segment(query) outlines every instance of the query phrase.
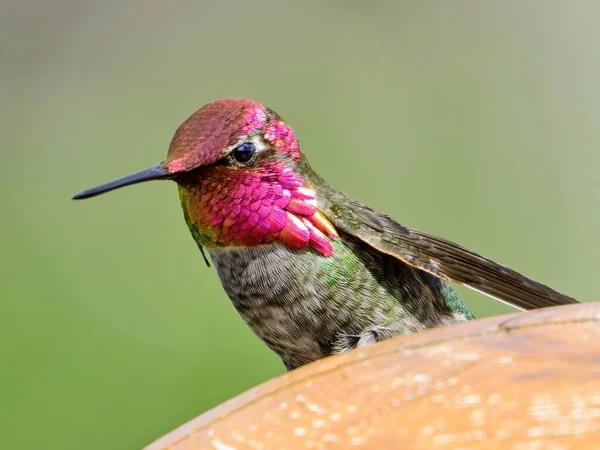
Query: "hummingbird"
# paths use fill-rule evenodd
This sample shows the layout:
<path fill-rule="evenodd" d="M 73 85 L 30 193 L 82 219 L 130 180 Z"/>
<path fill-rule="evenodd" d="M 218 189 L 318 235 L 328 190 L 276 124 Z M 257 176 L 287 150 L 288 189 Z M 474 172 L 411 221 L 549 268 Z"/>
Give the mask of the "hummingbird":
<path fill-rule="evenodd" d="M 289 124 L 272 109 L 250 99 L 221 99 L 203 106 L 181 124 L 171 140 L 166 159 L 154 166 L 78 193 L 72 199 L 85 199 L 122 187 L 151 180 L 171 180 L 176 182 L 185 220 L 208 266 L 208 253 L 226 293 L 241 316 L 257 336 L 280 357 L 288 371 L 326 356 L 366 346 L 382 340 L 474 318 L 449 283 L 455 282 L 519 309 L 525 310 L 579 302 L 507 267 L 449 241 L 406 226 L 366 206 L 331 186 L 312 169 Z"/>

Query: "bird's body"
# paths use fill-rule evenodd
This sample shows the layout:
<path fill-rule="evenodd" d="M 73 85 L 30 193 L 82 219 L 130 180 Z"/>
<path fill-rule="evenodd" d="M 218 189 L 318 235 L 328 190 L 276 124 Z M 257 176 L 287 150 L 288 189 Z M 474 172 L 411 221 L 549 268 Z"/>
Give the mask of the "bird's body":
<path fill-rule="evenodd" d="M 78 194 L 75 198 L 86 198 L 121 186 L 151 179 L 166 178 L 176 180 L 186 222 L 200 249 L 208 251 L 224 288 L 239 313 L 258 336 L 281 357 L 287 368 L 291 369 L 328 355 L 391 337 L 473 318 L 448 282 L 452 280 L 522 309 L 571 303 L 576 301 L 499 264 L 450 242 L 409 228 L 355 201 L 327 184 L 311 167 L 300 149 L 292 129 L 273 111 L 251 100 L 225 99 L 206 105 L 191 116 L 179 127 L 172 140 L 166 161 L 155 167 Z"/>
<path fill-rule="evenodd" d="M 381 340 L 472 317 L 461 304 L 452 288 L 446 282 L 400 262 L 395 258 L 372 251 L 356 240 L 342 237 L 334 243 L 334 254 L 328 258 L 310 251 L 292 250 L 278 243 L 259 246 L 248 249 L 213 249 L 209 251 L 223 287 L 239 313 L 256 334 L 273 350 L 279 354 L 288 370 L 328 355 Z"/>

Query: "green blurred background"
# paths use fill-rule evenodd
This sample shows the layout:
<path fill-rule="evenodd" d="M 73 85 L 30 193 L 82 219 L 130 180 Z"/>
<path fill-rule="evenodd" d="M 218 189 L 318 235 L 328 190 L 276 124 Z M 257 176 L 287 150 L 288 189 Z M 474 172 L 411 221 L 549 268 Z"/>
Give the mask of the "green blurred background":
<path fill-rule="evenodd" d="M 177 124 L 205 103 L 220 97 L 251 97 L 270 105 L 291 123 L 314 167 L 335 186 L 409 225 L 450 238 L 581 299 L 593 300 L 597 295 L 600 177 L 600 4 L 592 1 L 414 2 L 402 1 L 225 1 L 3 0 L 0 4 L 0 141 L 2 145 L 2 285 L 0 400 L 1 447 L 15 449 L 137 449 L 207 409 L 283 371 L 281 363 L 246 327 L 224 294 L 213 269 L 207 269 L 183 222 L 174 183 L 156 182 L 132 187 L 81 203 L 69 201 L 74 192 L 161 161 Z M 511 309 L 460 288 L 471 309 L 479 316 L 507 312 Z"/>

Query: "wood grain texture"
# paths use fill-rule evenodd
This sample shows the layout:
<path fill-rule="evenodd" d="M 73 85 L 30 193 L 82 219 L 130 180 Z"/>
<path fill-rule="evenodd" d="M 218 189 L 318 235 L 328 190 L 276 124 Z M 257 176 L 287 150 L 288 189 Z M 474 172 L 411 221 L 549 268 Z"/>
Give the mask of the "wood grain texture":
<path fill-rule="evenodd" d="M 146 450 L 338 449 L 357 448 L 475 449 L 496 448 L 521 450 L 600 449 L 600 302 L 557 307 L 483 319 L 422 332 L 408 337 L 385 341 L 372 346 L 321 360 L 271 380 L 199 416 L 148 446 Z"/>

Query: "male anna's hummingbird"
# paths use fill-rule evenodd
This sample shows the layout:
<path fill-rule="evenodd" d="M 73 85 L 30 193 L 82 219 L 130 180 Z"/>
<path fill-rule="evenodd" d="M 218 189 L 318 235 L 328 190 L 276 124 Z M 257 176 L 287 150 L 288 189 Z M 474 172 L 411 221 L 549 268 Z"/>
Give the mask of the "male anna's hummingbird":
<path fill-rule="evenodd" d="M 454 281 L 520 309 L 529 309 L 578 302 L 572 298 L 559 293 L 510 269 L 448 241 L 407 227 L 363 205 L 330 186 L 314 172 L 300 148 L 291 127 L 271 109 L 249 99 L 223 99 L 204 106 L 188 118 L 177 130 L 170 144 L 166 160 L 153 167 L 76 194 L 73 199 L 87 198 L 124 186 L 153 179 L 170 179 L 177 183 L 185 220 L 201 251 L 208 251 L 224 288 L 237 310 L 256 334 L 280 356 L 288 370 L 326 356 L 395 336 L 473 318 L 448 282 Z"/>

